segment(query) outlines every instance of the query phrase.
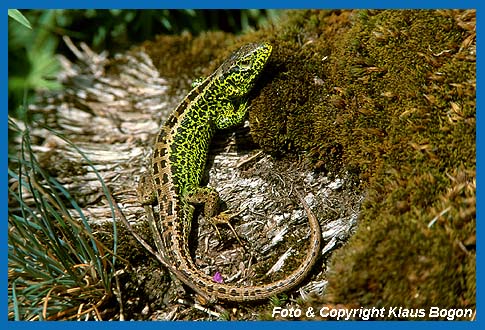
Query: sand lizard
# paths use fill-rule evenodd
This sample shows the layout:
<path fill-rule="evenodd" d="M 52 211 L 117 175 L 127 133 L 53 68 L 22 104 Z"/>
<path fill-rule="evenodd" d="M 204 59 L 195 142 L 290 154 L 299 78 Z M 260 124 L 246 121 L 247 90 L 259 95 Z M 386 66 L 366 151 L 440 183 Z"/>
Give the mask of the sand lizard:
<path fill-rule="evenodd" d="M 216 129 L 224 129 L 238 124 L 243 121 L 247 111 L 247 96 L 264 67 L 272 51 L 272 46 L 267 43 L 251 43 L 242 47 L 231 55 L 215 72 L 197 85 L 183 100 L 168 118 L 158 134 L 154 147 L 150 172 L 141 178 L 138 192 L 140 201 L 144 206 L 158 202 L 159 214 L 155 222 L 161 241 L 160 245 L 175 270 L 178 278 L 208 300 L 245 301 L 265 299 L 294 287 L 306 277 L 317 260 L 319 253 L 321 236 L 319 223 L 301 196 L 298 195 L 303 204 L 309 218 L 311 233 L 308 253 L 299 267 L 284 279 L 267 284 L 252 286 L 217 283 L 213 279 L 196 268 L 189 251 L 189 237 L 194 210 L 193 204 L 203 203 L 205 216 L 217 222 L 228 221 L 231 215 L 226 212 L 216 214 L 219 196 L 216 191 L 208 187 L 199 187 L 205 165 L 211 139 Z"/>

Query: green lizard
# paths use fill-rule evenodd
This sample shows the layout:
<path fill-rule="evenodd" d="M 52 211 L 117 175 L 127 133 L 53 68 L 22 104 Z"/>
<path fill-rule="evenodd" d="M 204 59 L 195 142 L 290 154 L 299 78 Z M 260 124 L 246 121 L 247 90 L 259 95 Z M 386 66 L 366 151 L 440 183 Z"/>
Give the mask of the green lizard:
<path fill-rule="evenodd" d="M 306 277 L 318 258 L 321 238 L 319 223 L 303 199 L 299 196 L 309 217 L 311 232 L 309 253 L 298 268 L 284 279 L 268 284 L 253 286 L 217 283 L 213 279 L 196 268 L 189 251 L 189 237 L 194 210 L 193 204 L 203 203 L 205 216 L 215 222 L 227 222 L 232 215 L 226 212 L 217 214 L 219 197 L 216 191 L 208 187 L 199 187 L 205 165 L 211 139 L 216 129 L 223 129 L 239 124 L 243 121 L 247 111 L 247 97 L 256 80 L 261 73 L 272 51 L 272 46 L 267 43 L 251 43 L 242 47 L 231 55 L 213 74 L 197 84 L 168 118 L 157 136 L 154 148 L 150 173 L 141 178 L 139 189 L 139 200 L 144 206 L 158 202 L 159 214 L 156 221 L 158 236 L 162 238 L 158 245 L 162 249 L 177 277 L 207 300 L 245 301 L 265 299 L 294 287 Z"/>

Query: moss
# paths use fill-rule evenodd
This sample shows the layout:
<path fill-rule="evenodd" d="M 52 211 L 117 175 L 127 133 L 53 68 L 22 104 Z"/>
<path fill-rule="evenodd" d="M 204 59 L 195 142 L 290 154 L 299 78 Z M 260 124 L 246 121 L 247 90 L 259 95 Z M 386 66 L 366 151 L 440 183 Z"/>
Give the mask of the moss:
<path fill-rule="evenodd" d="M 290 56 L 284 55 L 282 67 L 290 63 L 286 76 L 279 75 L 261 92 L 268 100 L 269 112 L 284 108 L 284 117 L 271 124 L 259 119 L 258 124 L 261 135 L 269 126 L 271 131 L 264 136 L 262 146 L 275 153 L 307 149 L 317 164 L 329 170 L 342 171 L 349 169 L 357 173 L 369 192 L 363 210 L 358 231 L 349 244 L 334 255 L 327 299 L 340 303 L 363 305 L 398 305 L 428 307 L 436 303 L 443 307 L 475 306 L 475 258 L 474 245 L 464 247 L 463 241 L 474 241 L 475 225 L 475 62 L 464 57 L 459 48 L 472 32 L 461 29 L 458 23 L 462 12 L 416 11 L 366 11 L 354 16 L 355 23 L 336 39 L 326 38 L 325 29 L 310 22 L 302 28 L 301 36 L 309 34 L 305 29 L 312 30 L 318 36 L 306 50 L 301 47 L 295 61 L 295 45 L 288 45 Z M 326 54 L 329 58 L 324 62 L 311 55 L 319 52 Z M 322 24 L 327 26 L 332 15 L 325 15 Z M 305 118 L 292 118 L 293 113 L 304 114 Z M 348 22 L 342 19 L 336 23 L 348 26 Z M 436 217 L 438 221 L 429 228 L 428 224 Z M 266 115 L 269 121 L 276 116 Z M 255 113 L 255 118 L 266 118 Z M 311 79 L 312 75 L 324 80 Z"/>
<path fill-rule="evenodd" d="M 234 42 L 232 35 L 224 32 L 208 32 L 195 37 L 188 33 L 176 36 L 159 35 L 154 41 L 147 41 L 140 46 L 150 57 L 155 65 L 159 70 L 164 78 L 170 80 L 170 85 L 173 91 L 184 90 L 190 89 L 190 86 L 193 80 L 209 75 L 228 56 L 231 46 Z"/>
<path fill-rule="evenodd" d="M 332 259 L 328 293 L 322 300 L 353 305 L 397 305 L 415 307 L 473 307 L 475 302 L 475 61 L 461 48 L 473 38 L 473 13 L 457 11 L 410 11 L 298 12 L 279 28 L 274 54 L 260 98 L 255 99 L 250 117 L 252 134 L 263 149 L 276 155 L 307 151 L 316 168 L 336 173 L 351 171 L 368 191 L 356 234 L 346 247 L 337 252 Z"/>

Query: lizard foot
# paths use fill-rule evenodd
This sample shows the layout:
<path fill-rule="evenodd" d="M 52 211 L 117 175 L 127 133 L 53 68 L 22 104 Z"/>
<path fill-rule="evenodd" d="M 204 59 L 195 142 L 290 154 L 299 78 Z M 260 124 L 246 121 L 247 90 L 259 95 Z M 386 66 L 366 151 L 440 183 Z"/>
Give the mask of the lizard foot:
<path fill-rule="evenodd" d="M 239 236 L 230 222 L 230 219 L 240 214 L 243 211 L 235 212 L 224 211 L 213 217 L 210 220 L 217 232 L 220 238 L 222 236 L 221 235 L 216 225 L 221 224 L 227 224 L 230 229 L 233 233 L 238 241 L 244 249 L 245 249 L 243 244 L 240 239 Z"/>

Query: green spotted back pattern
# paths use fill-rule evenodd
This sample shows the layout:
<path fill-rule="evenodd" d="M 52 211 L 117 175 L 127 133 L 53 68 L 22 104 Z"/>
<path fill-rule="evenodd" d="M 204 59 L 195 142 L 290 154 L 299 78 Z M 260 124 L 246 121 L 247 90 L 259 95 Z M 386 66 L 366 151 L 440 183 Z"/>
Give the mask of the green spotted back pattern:
<path fill-rule="evenodd" d="M 145 205 L 157 203 L 159 207 L 159 215 L 156 219 L 157 230 L 161 235 L 163 253 L 173 267 L 178 278 L 206 300 L 247 301 L 264 299 L 288 290 L 296 285 L 307 276 L 318 257 L 321 237 L 319 224 L 304 200 L 300 198 L 309 218 L 311 232 L 309 252 L 298 268 L 282 280 L 267 284 L 252 286 L 219 283 L 196 268 L 189 251 L 189 236 L 193 219 L 194 204 L 204 204 L 204 215 L 215 223 L 228 221 L 231 216 L 226 212 L 218 213 L 219 196 L 216 191 L 208 187 L 200 187 L 201 180 L 211 140 L 216 130 L 227 128 L 242 123 L 247 112 L 247 97 L 269 58 L 273 47 L 267 43 L 251 43 L 242 47 L 231 55 L 214 73 L 196 85 L 173 112 L 162 127 L 155 142 L 150 173 L 144 176 L 140 182 L 139 191 L 140 202 Z"/>

